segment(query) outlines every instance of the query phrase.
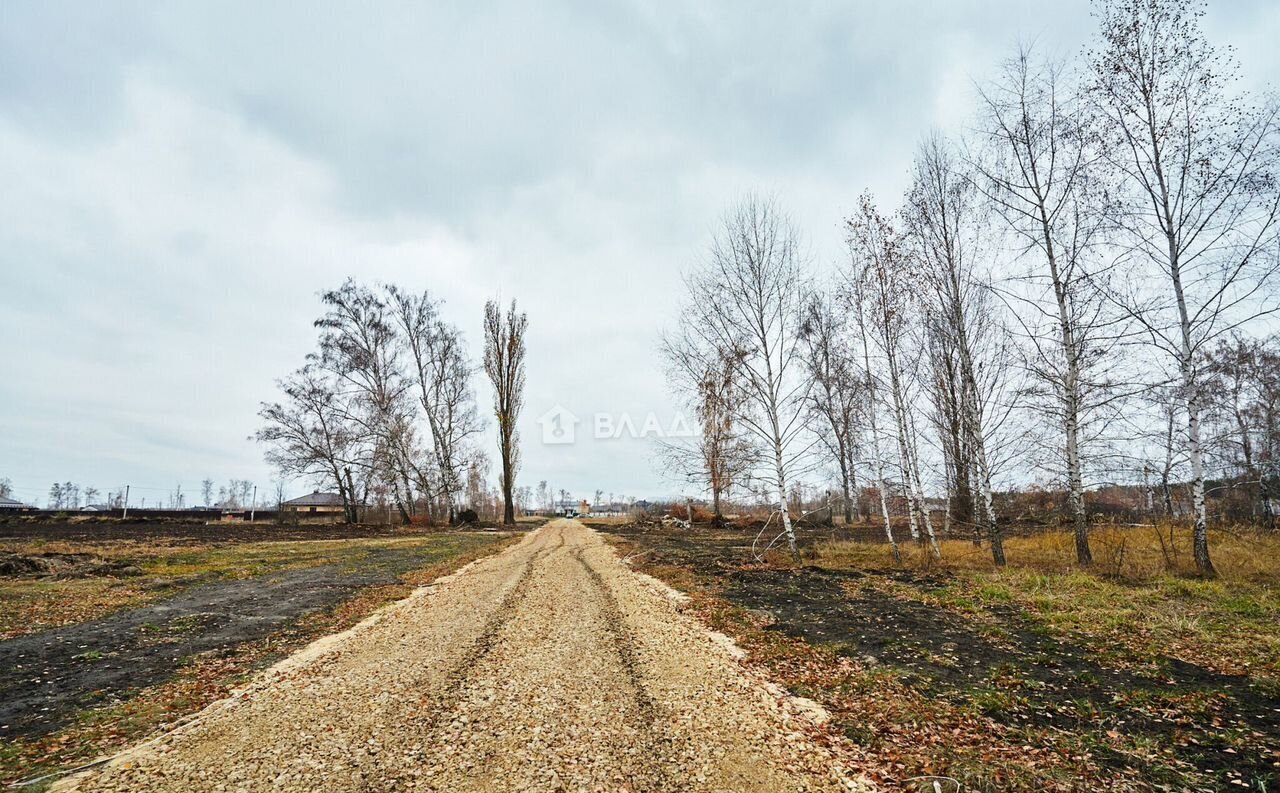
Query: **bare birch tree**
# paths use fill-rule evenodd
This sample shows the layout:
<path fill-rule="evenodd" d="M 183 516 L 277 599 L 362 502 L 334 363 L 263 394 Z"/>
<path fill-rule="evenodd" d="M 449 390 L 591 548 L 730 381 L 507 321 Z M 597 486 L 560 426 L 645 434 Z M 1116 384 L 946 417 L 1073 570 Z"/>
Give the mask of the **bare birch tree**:
<path fill-rule="evenodd" d="M 515 525 L 514 484 L 519 465 L 519 438 L 516 424 L 524 399 L 527 315 L 518 311 L 514 299 L 505 315 L 497 301 L 491 300 L 486 303 L 484 317 L 485 348 L 484 353 L 484 368 L 494 390 L 494 412 L 497 423 L 503 499 L 503 525 Z"/>
<path fill-rule="evenodd" d="M 976 545 L 981 545 L 983 525 L 974 519 L 975 512 L 971 478 L 973 469 L 963 414 L 961 378 L 946 322 L 941 313 L 931 314 L 927 310 L 922 318 L 922 331 L 929 368 L 928 387 L 933 403 L 932 420 L 942 454 L 947 493 L 943 534 L 949 537 L 955 524 L 967 527 Z"/>
<path fill-rule="evenodd" d="M 926 537 L 934 557 L 940 557 L 940 550 L 924 494 L 915 423 L 904 360 L 908 345 L 909 319 L 920 274 L 912 272 L 910 257 L 906 255 L 900 235 L 889 220 L 879 213 L 870 194 L 864 193 L 860 198 L 857 212 L 845 222 L 852 269 L 848 275 L 854 293 L 860 300 L 861 310 L 883 366 L 887 406 L 894 418 L 900 464 L 907 497 L 912 537 Z"/>
<path fill-rule="evenodd" d="M 1185 422 L 1182 415 L 1182 402 L 1176 382 L 1166 383 L 1144 390 L 1142 403 L 1146 405 L 1150 418 L 1145 418 L 1137 436 L 1146 444 L 1155 448 L 1146 454 L 1143 463 L 1145 468 L 1156 474 L 1156 483 L 1152 485 L 1153 491 L 1157 485 L 1160 496 L 1160 513 L 1169 520 L 1179 517 L 1182 512 L 1175 497 L 1175 486 L 1186 468 Z"/>
<path fill-rule="evenodd" d="M 1259 434 L 1258 455 L 1261 496 L 1263 500 L 1263 513 L 1272 528 L 1276 526 L 1279 510 L 1276 501 L 1280 494 L 1280 335 L 1272 335 L 1256 360 L 1255 399 L 1250 411 Z"/>
<path fill-rule="evenodd" d="M 830 295 L 814 291 L 806 302 L 800 331 L 804 344 L 803 351 L 809 377 L 814 381 L 809 393 L 809 408 L 816 419 L 815 432 L 831 458 L 835 461 L 840 475 L 843 515 L 846 525 L 862 518 L 860 507 L 856 505 L 857 480 L 856 467 L 865 391 L 859 372 L 856 356 L 844 319 Z"/>
<path fill-rule="evenodd" d="M 1268 349 L 1265 341 L 1234 334 L 1228 339 L 1222 339 L 1208 351 L 1205 363 L 1208 399 L 1206 407 L 1210 418 L 1218 428 L 1216 445 L 1226 481 L 1237 480 L 1235 485 L 1244 491 L 1247 509 L 1245 516 L 1271 526 L 1274 522 L 1270 479 L 1263 467 L 1268 438 L 1264 426 L 1269 393 L 1280 387 L 1273 379 L 1276 373 L 1267 365 L 1274 352 Z"/>
<path fill-rule="evenodd" d="M 417 387 L 418 399 L 428 424 L 438 477 L 438 494 L 446 502 L 449 522 L 454 522 L 458 496 L 463 490 L 463 473 L 470 454 L 468 440 L 480 432 L 480 424 L 470 380 L 472 368 L 460 330 L 440 318 L 436 304 L 425 291 L 419 295 L 411 294 L 391 285 L 387 290 L 392 311 L 408 352 L 410 375 Z"/>
<path fill-rule="evenodd" d="M 1092 81 L 1089 92 L 1101 154 L 1117 189 L 1113 221 L 1128 278 L 1115 289 L 1115 302 L 1139 323 L 1152 346 L 1171 358 L 1177 371 L 1187 424 L 1186 441 L 1191 470 L 1194 560 L 1203 575 L 1215 574 L 1208 545 L 1204 452 L 1200 430 L 1205 398 L 1200 360 L 1208 344 L 1245 322 L 1276 309 L 1268 286 L 1277 269 L 1274 246 L 1280 198 L 1277 186 L 1277 103 L 1250 104 L 1250 99 L 1235 90 L 1236 68 L 1228 57 L 1208 43 L 1199 28 L 1204 5 L 1196 0 L 1109 0 L 1099 7 L 1100 40 L 1091 55 Z"/>
<path fill-rule="evenodd" d="M 784 534 L 792 558 L 801 559 L 787 503 L 789 479 L 803 463 L 810 444 L 805 436 L 805 402 L 809 385 L 799 351 L 799 331 L 805 286 L 798 230 L 773 200 L 749 195 L 728 212 L 714 238 L 706 263 L 685 278 L 689 293 L 687 330 L 724 359 L 734 361 L 743 396 L 736 421 L 760 446 L 764 463 L 754 473 L 776 496 Z"/>
<path fill-rule="evenodd" d="M 402 522 L 407 524 L 415 510 L 415 482 L 425 478 L 422 469 L 417 466 L 416 437 L 410 416 L 409 383 L 401 369 L 399 338 L 388 305 L 376 292 L 349 279 L 339 289 L 323 292 L 321 298 L 327 310 L 315 323 L 320 332 L 317 364 L 333 374 L 348 420 L 361 429 L 360 437 L 365 443 L 364 454 L 357 459 L 367 483 L 379 478 L 389 486 Z"/>
<path fill-rule="evenodd" d="M 278 383 L 285 397 L 283 402 L 263 403 L 259 414 L 265 424 L 256 434 L 257 442 L 267 445 L 266 460 L 284 474 L 309 477 L 336 489 L 342 500 L 347 523 L 356 523 L 358 499 L 350 486 L 349 469 L 350 459 L 358 442 L 337 394 L 325 372 L 309 364 Z M 212 480 L 205 480 L 205 501 L 212 501 Z"/>
<path fill-rule="evenodd" d="M 922 143 L 914 166 L 913 181 L 903 214 L 907 249 L 916 259 L 928 289 L 924 310 L 926 334 L 931 336 L 935 360 L 941 361 L 946 393 L 951 394 L 963 443 L 955 443 L 953 467 L 972 471 L 964 479 L 976 484 L 978 516 L 983 534 L 989 539 L 995 564 L 1006 564 L 1000 526 L 993 501 L 994 454 L 1009 406 L 1000 401 L 1006 379 L 1008 351 L 1002 343 L 1004 334 L 992 305 L 989 283 L 979 271 L 986 231 L 981 207 L 976 203 L 972 181 L 944 141 L 935 134 Z"/>
<path fill-rule="evenodd" d="M 665 468 L 687 478 L 704 483 L 712 496 L 713 514 L 717 520 L 723 517 L 722 500 L 753 463 L 753 452 L 737 425 L 736 416 L 740 409 L 741 392 L 738 381 L 736 357 L 724 358 L 722 351 L 708 345 L 686 328 L 664 335 L 661 352 L 666 362 L 667 380 L 672 388 L 696 413 L 699 432 L 691 439 L 667 439 L 660 445 L 660 456 Z"/>
<path fill-rule="evenodd" d="M 887 541 L 890 545 L 895 562 L 901 562 L 901 551 L 894 536 L 888 503 L 887 484 L 885 476 L 885 463 L 881 450 L 878 391 L 881 387 L 879 377 L 872 369 L 870 359 L 871 349 L 865 308 L 872 298 L 865 290 L 870 285 L 857 279 L 851 279 L 846 285 L 844 295 L 854 317 L 862 356 L 862 380 L 866 387 L 865 416 L 870 438 L 870 460 L 876 483 L 881 516 Z"/>
<path fill-rule="evenodd" d="M 1105 313 L 1096 273 L 1090 274 L 1090 258 L 1097 246 L 1102 217 L 1101 197 L 1091 192 L 1087 142 L 1078 100 L 1064 85 L 1061 65 L 1039 61 L 1025 48 L 1004 65 L 999 78 L 980 89 L 981 135 L 986 155 L 974 159 L 979 185 L 999 215 L 1024 244 L 1031 270 L 1015 279 L 1026 289 L 1010 290 L 1027 344 L 1026 368 L 1034 382 L 1028 391 L 1036 410 L 1049 416 L 1060 430 L 1069 512 L 1075 536 L 1077 562 L 1091 564 L 1085 496 L 1086 425 L 1107 402 L 1104 362 L 1116 336 Z"/>

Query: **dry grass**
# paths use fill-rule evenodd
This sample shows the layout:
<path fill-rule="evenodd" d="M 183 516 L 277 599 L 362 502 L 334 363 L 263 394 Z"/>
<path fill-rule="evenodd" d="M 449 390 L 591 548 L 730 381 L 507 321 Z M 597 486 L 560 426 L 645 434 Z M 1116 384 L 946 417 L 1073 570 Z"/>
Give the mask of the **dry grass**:
<path fill-rule="evenodd" d="M 629 515 L 603 516 L 586 515 L 578 519 L 586 525 L 592 525 L 623 526 L 628 525 L 635 520 L 634 516 Z"/>
<path fill-rule="evenodd" d="M 1175 528 L 1173 545 L 1167 527 L 1107 527 L 1091 533 L 1094 566 L 1085 570 L 1076 564 L 1072 534 L 1059 532 L 1006 539 L 1007 568 L 995 568 L 988 548 L 957 540 L 942 542 L 942 560 L 934 560 L 925 548 L 904 544 L 902 567 L 941 575 L 946 585 L 930 593 L 892 591 L 887 594 L 919 598 L 975 617 L 994 604 L 1015 604 L 1059 635 L 1091 636 L 1124 664 L 1144 664 L 1164 656 L 1173 656 L 1230 674 L 1254 674 L 1280 681 L 1280 535 L 1246 531 L 1211 531 L 1211 550 L 1219 575 L 1214 580 L 1196 576 L 1190 560 L 1189 531 Z M 887 546 L 832 541 L 815 547 L 815 563 L 823 568 L 880 571 L 894 567 Z M 879 588 L 896 589 L 893 583 L 877 578 Z"/>
<path fill-rule="evenodd" d="M 0 580 L 0 640 L 53 627 L 88 620 L 123 607 L 143 605 L 161 594 L 160 588 L 149 591 L 142 585 L 129 579 L 99 578 L 60 580 Z"/>
<path fill-rule="evenodd" d="M 1193 576 L 1196 572 L 1191 554 L 1190 531 L 1183 526 L 1096 527 L 1089 534 L 1094 560 L 1093 573 L 1135 582 L 1168 575 Z M 1210 531 L 1210 549 L 1220 580 L 1280 584 L 1280 533 L 1267 533 L 1249 529 L 1225 529 Z M 1058 531 L 1004 539 L 1010 567 L 1060 573 L 1076 571 L 1074 539 L 1070 532 Z M 934 560 L 925 547 L 909 542 L 901 543 L 905 568 L 988 571 L 996 569 L 987 546 L 975 546 L 970 540 L 943 540 L 941 560 Z M 821 566 L 849 569 L 880 569 L 891 563 L 888 545 L 843 541 L 820 542 L 814 549 L 815 561 Z"/>
<path fill-rule="evenodd" d="M 28 540 L 0 540 L 0 551 L 28 554 L 46 553 L 89 553 L 105 559 L 126 561 L 141 568 L 145 575 L 120 578 L 105 576 L 60 579 L 0 578 L 0 639 L 93 619 L 121 608 L 141 606 L 174 594 L 179 589 L 211 581 L 249 578 L 290 569 L 355 562 L 373 550 L 384 548 L 430 551 L 443 548 L 462 535 L 451 533 L 393 538 L 207 543 L 176 542 L 164 539 L 88 542 Z"/>

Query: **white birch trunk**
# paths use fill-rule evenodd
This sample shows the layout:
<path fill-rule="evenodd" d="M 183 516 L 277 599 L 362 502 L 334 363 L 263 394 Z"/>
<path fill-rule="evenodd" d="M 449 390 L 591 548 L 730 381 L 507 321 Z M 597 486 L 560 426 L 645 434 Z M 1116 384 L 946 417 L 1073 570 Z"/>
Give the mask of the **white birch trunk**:
<path fill-rule="evenodd" d="M 887 499 L 883 460 L 881 456 L 876 404 L 876 379 L 871 373 L 869 355 L 866 338 L 866 330 L 860 303 L 857 309 L 857 320 L 863 343 L 863 352 L 864 366 L 867 376 L 869 408 L 868 416 L 872 440 L 872 450 L 877 489 L 879 494 L 880 509 L 883 520 L 886 538 L 891 547 L 895 562 L 901 562 L 901 552 L 893 534 Z"/>
<path fill-rule="evenodd" d="M 1037 204 L 1048 266 L 1057 308 L 1060 342 L 1064 357 L 1065 369 L 1062 390 L 1063 424 L 1067 470 L 1068 500 L 1073 526 L 1078 564 L 1087 565 L 1093 563 L 1088 538 L 1088 522 L 1085 510 L 1082 462 L 1080 452 L 1080 405 L 1081 399 L 1079 354 L 1071 312 L 1070 296 L 1061 276 L 1052 235 L 1047 206 L 1040 190 L 1038 170 L 1033 160 L 1031 171 L 1036 190 Z"/>
<path fill-rule="evenodd" d="M 791 556 L 795 562 L 799 563 L 801 559 L 793 526 L 789 514 L 786 489 L 786 479 L 784 459 L 784 445 L 776 400 L 771 399 L 769 407 L 774 440 L 773 445 L 775 468 L 783 529 Z M 773 373 L 771 363 L 766 366 L 772 384 Z"/>
<path fill-rule="evenodd" d="M 907 422 L 910 434 L 908 439 L 911 465 L 913 498 L 916 504 L 916 508 L 921 518 L 925 534 L 930 544 L 932 553 L 935 559 L 940 559 L 940 548 L 933 528 L 932 521 L 924 495 L 922 478 L 920 472 L 916 441 L 916 430 L 913 421 L 904 412 L 904 418 Z"/>
<path fill-rule="evenodd" d="M 918 462 L 915 452 L 914 431 L 907 412 L 896 355 L 892 350 L 888 350 L 888 368 L 898 427 L 899 441 L 903 472 L 906 480 L 913 539 L 919 540 L 922 530 L 929 541 L 934 558 L 940 558 L 940 551 L 924 499 Z"/>

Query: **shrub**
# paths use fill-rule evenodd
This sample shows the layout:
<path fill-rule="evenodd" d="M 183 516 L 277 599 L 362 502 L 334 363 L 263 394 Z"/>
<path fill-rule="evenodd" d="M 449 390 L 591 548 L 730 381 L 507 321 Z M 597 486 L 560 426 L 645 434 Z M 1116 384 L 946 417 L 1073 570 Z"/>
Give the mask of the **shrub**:
<path fill-rule="evenodd" d="M 693 517 L 693 522 L 698 523 L 704 523 L 711 522 L 714 516 L 710 511 L 698 506 L 692 507 Z M 668 513 L 671 517 L 673 517 L 683 520 L 688 520 L 688 510 L 686 505 L 681 504 L 673 506 Z"/>

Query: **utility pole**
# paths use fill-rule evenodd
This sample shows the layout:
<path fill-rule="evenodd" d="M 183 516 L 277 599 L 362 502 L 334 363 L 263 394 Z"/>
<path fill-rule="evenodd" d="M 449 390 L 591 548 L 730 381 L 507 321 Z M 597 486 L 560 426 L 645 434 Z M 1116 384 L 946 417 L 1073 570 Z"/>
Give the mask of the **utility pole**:
<path fill-rule="evenodd" d="M 124 501 L 122 519 L 127 519 L 130 489 L 130 485 L 126 485 L 126 491 Z"/>
<path fill-rule="evenodd" d="M 256 483 L 253 488 L 253 495 L 250 507 L 250 520 L 251 524 L 254 520 L 256 511 L 256 496 L 257 488 Z"/>

